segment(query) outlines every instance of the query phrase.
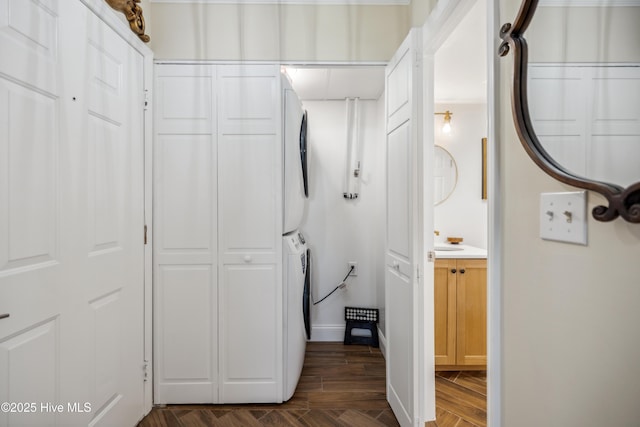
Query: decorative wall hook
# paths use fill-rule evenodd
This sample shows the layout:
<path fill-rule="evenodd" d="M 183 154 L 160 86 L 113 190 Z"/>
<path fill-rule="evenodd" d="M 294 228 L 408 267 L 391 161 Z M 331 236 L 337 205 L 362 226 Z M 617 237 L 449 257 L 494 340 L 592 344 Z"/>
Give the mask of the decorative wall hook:
<path fill-rule="evenodd" d="M 124 14 L 129 24 L 131 29 L 143 42 L 147 43 L 150 41 L 150 37 L 145 34 L 145 23 L 142 9 L 138 4 L 142 0 L 105 0 L 111 8 Z"/>

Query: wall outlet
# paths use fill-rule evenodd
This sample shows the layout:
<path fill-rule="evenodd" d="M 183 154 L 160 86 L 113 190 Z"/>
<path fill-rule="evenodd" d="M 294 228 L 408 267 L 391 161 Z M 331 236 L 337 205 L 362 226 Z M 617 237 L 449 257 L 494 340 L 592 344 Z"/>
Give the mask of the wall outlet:
<path fill-rule="evenodd" d="M 352 262 L 348 262 L 348 266 L 349 270 L 352 266 L 353 267 L 353 271 L 351 272 L 350 276 L 357 276 L 358 274 L 358 263 L 353 261 Z"/>

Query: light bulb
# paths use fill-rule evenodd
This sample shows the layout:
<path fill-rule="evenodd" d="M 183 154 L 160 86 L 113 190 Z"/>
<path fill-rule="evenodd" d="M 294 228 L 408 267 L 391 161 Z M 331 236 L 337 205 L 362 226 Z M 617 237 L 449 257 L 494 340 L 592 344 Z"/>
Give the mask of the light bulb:
<path fill-rule="evenodd" d="M 442 132 L 447 134 L 451 132 L 451 126 L 449 122 L 445 122 L 442 128 Z"/>

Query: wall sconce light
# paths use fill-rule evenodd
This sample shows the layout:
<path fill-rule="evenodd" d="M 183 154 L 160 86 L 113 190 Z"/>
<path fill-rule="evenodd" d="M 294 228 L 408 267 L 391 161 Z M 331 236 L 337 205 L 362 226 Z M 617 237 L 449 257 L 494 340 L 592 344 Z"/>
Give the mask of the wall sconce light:
<path fill-rule="evenodd" d="M 446 112 L 436 112 L 435 115 L 444 115 L 444 123 L 442 127 L 442 129 L 443 133 L 447 133 L 447 134 L 451 132 L 451 126 L 450 121 L 451 123 L 451 117 L 453 113 L 448 110 L 444 111 Z"/>

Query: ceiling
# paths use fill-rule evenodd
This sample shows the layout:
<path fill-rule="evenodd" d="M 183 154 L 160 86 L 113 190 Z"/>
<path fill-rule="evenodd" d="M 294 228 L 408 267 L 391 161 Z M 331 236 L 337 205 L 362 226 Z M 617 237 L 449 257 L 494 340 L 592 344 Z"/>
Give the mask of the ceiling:
<path fill-rule="evenodd" d="M 343 66 L 330 68 L 307 68 L 285 67 L 286 72 L 289 76 L 293 87 L 301 100 L 334 100 L 359 97 L 364 100 L 378 100 L 384 90 L 384 66 Z"/>
<path fill-rule="evenodd" d="M 478 0 L 435 54 L 435 87 L 434 94 L 436 103 L 486 103 L 486 36 L 487 32 L 486 21 L 486 0 Z M 304 67 L 288 66 L 284 68 L 290 77 L 294 89 L 302 100 L 339 100 L 349 97 L 377 100 L 384 92 L 384 66 L 338 66 L 326 68 L 320 67 Z"/>
<path fill-rule="evenodd" d="M 478 0 L 435 54 L 435 79 L 434 96 L 437 103 L 486 103 L 487 40 L 486 7 L 485 0 Z"/>

